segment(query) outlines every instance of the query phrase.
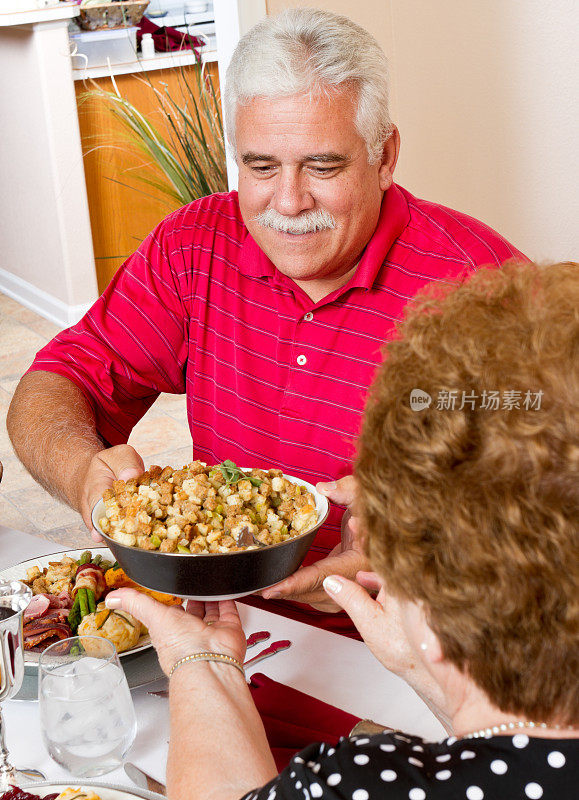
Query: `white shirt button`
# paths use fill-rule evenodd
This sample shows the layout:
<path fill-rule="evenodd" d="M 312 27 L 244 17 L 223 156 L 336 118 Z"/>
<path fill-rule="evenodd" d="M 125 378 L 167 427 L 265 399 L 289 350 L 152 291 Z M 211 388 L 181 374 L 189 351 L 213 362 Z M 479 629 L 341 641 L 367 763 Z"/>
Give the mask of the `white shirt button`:
<path fill-rule="evenodd" d="M 297 364 L 301 366 L 303 366 L 307 363 L 307 359 L 305 355 L 302 354 L 297 357 Z"/>
<path fill-rule="evenodd" d="M 308 312 L 304 315 L 303 319 L 308 322 L 313 320 L 313 316 L 314 316 L 312 312 Z"/>

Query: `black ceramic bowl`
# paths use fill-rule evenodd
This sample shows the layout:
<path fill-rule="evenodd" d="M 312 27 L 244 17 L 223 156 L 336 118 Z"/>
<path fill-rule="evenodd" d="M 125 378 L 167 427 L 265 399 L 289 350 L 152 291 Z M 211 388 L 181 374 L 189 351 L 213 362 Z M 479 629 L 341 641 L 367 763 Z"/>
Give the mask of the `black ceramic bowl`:
<path fill-rule="evenodd" d="M 307 488 L 315 497 L 318 516 L 316 525 L 300 535 L 277 544 L 255 549 L 222 554 L 197 554 L 163 553 L 145 550 L 121 544 L 102 532 L 98 524 L 99 519 L 105 516 L 105 506 L 102 500 L 97 503 L 92 512 L 93 526 L 103 538 L 120 565 L 131 579 L 150 589 L 193 599 L 204 600 L 232 599 L 254 593 L 283 580 L 298 569 L 314 539 L 317 531 L 329 514 L 329 501 L 315 490 L 314 486 L 300 479 L 285 474 L 286 478 Z"/>

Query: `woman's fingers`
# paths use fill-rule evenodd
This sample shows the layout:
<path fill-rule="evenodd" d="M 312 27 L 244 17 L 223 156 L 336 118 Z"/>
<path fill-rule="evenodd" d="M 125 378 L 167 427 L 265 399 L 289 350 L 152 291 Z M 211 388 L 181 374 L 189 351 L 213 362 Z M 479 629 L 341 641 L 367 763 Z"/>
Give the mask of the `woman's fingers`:
<path fill-rule="evenodd" d="M 184 606 L 187 613 L 192 616 L 196 617 L 201 620 L 203 620 L 205 616 L 205 603 L 202 601 L 192 600 L 188 599 Z"/>
<path fill-rule="evenodd" d="M 241 629 L 242 625 L 238 612 L 237 605 L 234 600 L 227 600 L 223 601 L 219 601 L 219 620 L 228 624 L 238 625 Z"/>
<path fill-rule="evenodd" d="M 181 606 L 166 606 L 133 589 L 119 589 L 107 595 L 105 602 L 108 607 L 114 609 L 122 608 L 143 623 L 149 630 L 153 644 L 157 650 L 162 668 L 167 674 L 177 660 L 193 653 L 206 651 L 224 653 L 242 661 L 245 653 L 245 637 L 235 603 L 231 601 L 205 603 L 197 601 L 189 601 L 187 611 Z"/>
<path fill-rule="evenodd" d="M 210 625 L 215 623 L 219 621 L 219 603 L 216 601 L 205 602 L 205 612 L 203 620 L 206 625 Z"/>
<path fill-rule="evenodd" d="M 382 607 L 371 598 L 365 588 L 355 582 L 338 575 L 331 575 L 324 580 L 323 585 L 324 589 L 328 594 L 349 616 L 364 639 L 369 643 L 372 633 L 372 624 L 376 617 L 384 612 Z M 372 574 L 358 572 L 357 575 L 364 574 Z"/>
<path fill-rule="evenodd" d="M 299 569 L 293 574 L 280 583 L 268 588 L 262 592 L 263 599 L 276 599 L 282 597 L 296 602 L 307 603 L 320 610 L 334 612 L 338 610 L 335 605 L 328 601 L 328 593 L 324 591 L 323 582 L 326 577 L 338 573 L 353 578 L 361 568 L 368 564 L 364 554 L 352 549 L 332 555 L 318 561 L 311 565 Z"/>
<path fill-rule="evenodd" d="M 105 599 L 106 607 L 112 609 L 122 609 L 136 618 L 146 626 L 153 636 L 157 630 L 161 633 L 167 622 L 167 612 L 173 610 L 178 613 L 178 607 L 167 607 L 145 594 L 134 589 L 124 588 L 109 593 Z"/>

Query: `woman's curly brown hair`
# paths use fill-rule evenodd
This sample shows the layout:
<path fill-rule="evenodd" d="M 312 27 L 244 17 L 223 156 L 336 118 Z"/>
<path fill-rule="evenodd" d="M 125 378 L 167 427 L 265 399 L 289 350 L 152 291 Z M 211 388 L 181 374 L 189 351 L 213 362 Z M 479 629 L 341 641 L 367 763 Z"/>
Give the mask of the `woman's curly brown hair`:
<path fill-rule="evenodd" d="M 368 556 L 395 595 L 424 603 L 430 623 L 440 639 L 445 658 L 467 673 L 499 709 L 544 721 L 577 722 L 579 710 L 579 263 L 507 265 L 500 270 L 482 269 L 466 283 L 424 295 L 409 306 L 397 339 L 389 343 L 366 408 L 356 467 Z M 411 390 L 419 388 L 433 397 L 430 406 L 418 412 L 410 409 Z M 500 409 L 480 407 L 491 391 L 499 392 Z M 508 391 L 515 392 L 520 408 L 505 406 Z M 445 407 L 446 392 L 456 392 L 455 409 Z M 472 398 L 463 404 L 463 392 Z"/>

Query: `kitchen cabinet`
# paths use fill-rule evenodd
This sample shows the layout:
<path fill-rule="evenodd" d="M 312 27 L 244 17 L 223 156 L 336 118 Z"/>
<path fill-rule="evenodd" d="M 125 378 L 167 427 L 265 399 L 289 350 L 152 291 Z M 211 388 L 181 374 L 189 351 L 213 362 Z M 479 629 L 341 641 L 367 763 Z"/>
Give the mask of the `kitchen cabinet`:
<path fill-rule="evenodd" d="M 120 123 L 114 119 L 108 106 L 101 98 L 86 97 L 86 93 L 97 87 L 107 91 L 114 90 L 111 77 L 102 77 L 87 82 L 76 81 L 75 86 L 94 253 L 99 292 L 103 291 L 123 261 L 135 250 L 146 235 L 169 213 L 180 205 L 166 197 L 159 191 L 139 181 L 138 174 L 146 174 L 147 157 L 126 144 L 126 136 Z M 163 122 L 156 96 L 151 87 L 168 92 L 176 99 L 183 90 L 183 78 L 193 89 L 197 86 L 194 71 L 200 69 L 195 63 L 181 67 L 171 68 L 142 73 L 115 75 L 114 80 L 121 95 L 138 108 L 149 121 L 163 131 Z M 217 90 L 219 84 L 217 62 L 204 64 Z"/>

